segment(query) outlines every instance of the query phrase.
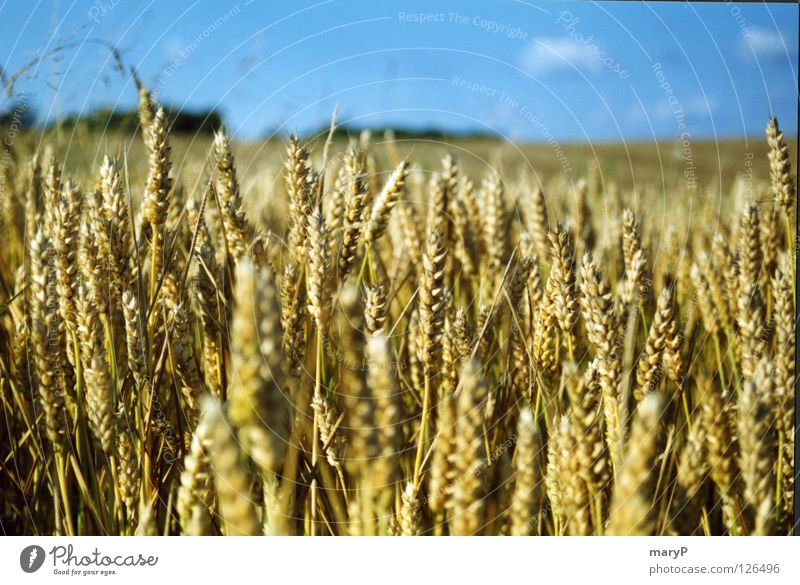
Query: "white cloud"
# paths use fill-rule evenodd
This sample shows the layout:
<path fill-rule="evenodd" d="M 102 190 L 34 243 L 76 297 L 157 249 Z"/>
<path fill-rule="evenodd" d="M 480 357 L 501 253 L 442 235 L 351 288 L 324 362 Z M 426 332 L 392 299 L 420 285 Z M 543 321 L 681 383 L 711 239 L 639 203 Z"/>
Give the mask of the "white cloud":
<path fill-rule="evenodd" d="M 788 56 L 795 56 L 797 53 L 796 41 L 792 42 L 785 38 L 779 31 L 760 28 L 749 29 L 743 37 L 742 42 L 740 47 L 744 56 L 751 59 L 753 54 L 760 60 L 785 58 Z"/>
<path fill-rule="evenodd" d="M 719 101 L 713 96 L 709 96 L 697 95 L 687 100 L 684 108 L 688 115 L 703 116 L 708 116 L 719 111 Z"/>
<path fill-rule="evenodd" d="M 718 113 L 720 102 L 714 97 L 697 94 L 680 100 L 677 106 L 669 103 L 664 99 L 653 102 L 643 108 L 640 104 L 631 105 L 626 112 L 627 122 L 642 124 L 648 122 L 654 125 L 657 133 L 662 127 L 671 128 L 677 128 L 677 115 L 682 112 L 689 124 L 698 120 L 706 119 L 710 116 Z"/>
<path fill-rule="evenodd" d="M 601 62 L 590 51 L 585 45 L 569 37 L 550 37 L 536 40 L 523 49 L 520 58 L 520 65 L 524 70 L 532 75 L 544 75 L 552 72 L 577 69 L 586 72 L 586 70 L 594 72 L 599 71 L 602 67 Z"/>
<path fill-rule="evenodd" d="M 168 38 L 165 42 L 165 53 L 170 60 L 176 59 L 180 57 L 180 53 L 184 50 L 186 46 L 186 42 L 179 37 L 173 36 Z"/>

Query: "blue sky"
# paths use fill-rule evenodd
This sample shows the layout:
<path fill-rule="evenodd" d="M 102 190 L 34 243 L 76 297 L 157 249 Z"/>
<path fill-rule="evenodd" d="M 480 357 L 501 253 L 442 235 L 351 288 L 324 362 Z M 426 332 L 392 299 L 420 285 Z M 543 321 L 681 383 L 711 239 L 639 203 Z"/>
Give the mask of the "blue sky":
<path fill-rule="evenodd" d="M 360 125 L 494 132 L 515 140 L 601 141 L 671 139 L 687 132 L 697 139 L 761 134 L 771 112 L 792 135 L 797 125 L 798 13 L 797 5 L 726 3 L 475 1 L 384 1 L 326 0 L 287 2 L 267 0 L 212 1 L 56 0 L 0 0 L 0 15 L 6 32 L 0 38 L 0 61 L 8 76 L 45 49 L 68 45 L 21 78 L 14 89 L 28 92 L 41 118 L 101 107 L 133 108 L 137 97 L 131 80 L 115 72 L 109 51 L 96 41 L 111 42 L 161 100 L 180 108 L 219 108 L 231 132 L 241 138 L 258 138 L 276 130 L 306 132 L 326 124 L 335 105 L 340 105 L 340 120 Z M 0 109 L 13 108 L 13 99 L 2 96 Z"/>

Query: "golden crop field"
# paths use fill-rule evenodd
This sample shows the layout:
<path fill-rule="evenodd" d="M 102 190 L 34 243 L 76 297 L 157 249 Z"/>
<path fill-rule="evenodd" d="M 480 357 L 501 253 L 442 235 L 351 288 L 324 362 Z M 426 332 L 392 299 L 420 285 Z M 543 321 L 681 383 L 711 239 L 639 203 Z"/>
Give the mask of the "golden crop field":
<path fill-rule="evenodd" d="M 690 144 L 564 145 L 564 167 L 548 145 L 520 146 L 485 139 L 409 140 L 364 132 L 350 142 L 337 134 L 239 145 L 221 130 L 212 139 L 171 135 L 166 114 L 140 88 L 140 133 L 19 135 L 2 170 L 0 274 L 0 514 L 10 534 L 108 535 L 747 535 L 790 534 L 793 519 L 795 340 L 795 143 L 788 145 L 774 117 L 762 141 Z"/>

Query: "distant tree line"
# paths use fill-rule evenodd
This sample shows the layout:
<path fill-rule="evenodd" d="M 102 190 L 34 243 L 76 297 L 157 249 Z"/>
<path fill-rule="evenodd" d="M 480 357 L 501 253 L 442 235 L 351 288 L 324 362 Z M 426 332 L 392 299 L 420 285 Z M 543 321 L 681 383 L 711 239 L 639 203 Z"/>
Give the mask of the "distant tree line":
<path fill-rule="evenodd" d="M 133 132 L 139 125 L 138 112 L 134 110 L 114 110 L 110 108 L 101 108 L 87 114 L 69 114 L 46 124 L 47 128 L 58 127 L 69 129 L 78 128 L 90 131 L 118 131 Z M 223 126 L 223 120 L 221 114 L 214 110 L 180 110 L 165 107 L 172 133 L 183 134 L 210 134 Z M 35 126 L 36 116 L 31 107 L 27 107 L 22 113 L 23 119 L 20 118 L 21 113 L 13 108 L 0 112 L 0 128 L 8 128 L 14 125 L 26 130 Z"/>
<path fill-rule="evenodd" d="M 48 128 L 76 129 L 105 132 L 111 131 L 132 132 L 139 127 L 138 111 L 134 109 L 126 110 L 99 108 L 90 113 L 78 114 L 68 114 L 44 125 Z M 358 137 L 365 129 L 377 136 L 391 131 L 395 139 L 443 140 L 455 137 L 464 138 L 499 138 L 494 134 L 475 130 L 451 131 L 434 128 L 410 128 L 399 126 L 367 127 L 343 124 L 336 127 L 335 137 Z M 217 110 L 187 109 L 177 109 L 165 106 L 172 134 L 210 134 L 222 127 L 224 122 L 221 114 Z M 19 130 L 27 130 L 36 126 L 36 114 L 31 106 L 22 110 L 12 107 L 0 112 L 0 128 L 8 128 L 13 125 Z M 305 137 L 326 136 L 330 128 L 326 126 L 307 133 Z M 275 135 L 266 131 L 265 136 Z"/>
<path fill-rule="evenodd" d="M 108 131 L 115 130 L 133 132 L 139 125 L 138 111 L 134 110 L 119 111 L 108 108 L 100 108 L 89 114 L 77 115 L 72 114 L 59 119 L 58 124 L 62 127 L 70 128 L 78 126 L 90 130 Z M 222 117 L 216 110 L 181 110 L 165 107 L 170 126 L 171 133 L 185 133 L 190 134 L 205 133 L 210 134 L 222 127 L 223 123 Z"/>
<path fill-rule="evenodd" d="M 334 133 L 334 137 L 358 137 L 365 129 L 377 136 L 389 132 L 393 134 L 394 138 L 399 140 L 410 139 L 416 139 L 441 140 L 455 137 L 464 138 L 498 138 L 497 134 L 472 130 L 453 131 L 440 129 L 432 127 L 428 128 L 411 128 L 399 126 L 365 127 L 345 124 L 337 125 Z M 320 136 L 326 136 L 329 132 L 329 127 L 325 126 L 308 133 L 307 137 Z"/>

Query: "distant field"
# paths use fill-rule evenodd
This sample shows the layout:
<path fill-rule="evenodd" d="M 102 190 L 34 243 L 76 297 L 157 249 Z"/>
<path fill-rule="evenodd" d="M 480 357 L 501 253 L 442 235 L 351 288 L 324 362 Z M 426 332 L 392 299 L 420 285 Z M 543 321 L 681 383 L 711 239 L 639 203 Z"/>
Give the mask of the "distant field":
<path fill-rule="evenodd" d="M 626 189 L 648 187 L 686 187 L 692 172 L 697 185 L 716 193 L 731 187 L 737 176 L 746 174 L 749 169 L 756 174 L 768 172 L 766 141 L 761 138 L 713 141 L 701 140 L 682 145 L 680 141 L 581 144 L 563 143 L 514 144 L 493 139 L 452 137 L 439 139 L 404 138 L 393 141 L 400 156 L 409 156 L 420 168 L 433 168 L 448 152 L 458 157 L 462 168 L 470 175 L 481 175 L 494 168 L 516 178 L 524 174 L 545 186 L 557 176 L 575 181 L 584 176 L 590 162 L 596 161 L 601 165 L 604 177 Z M 136 135 L 125 133 L 90 133 L 77 131 L 60 133 L 48 132 L 45 139 L 51 145 L 53 137 L 65 155 L 66 167 L 80 174 L 97 165 L 105 152 L 128 152 L 129 164 L 133 173 L 145 172 L 141 142 Z M 258 142 L 237 143 L 234 136 L 233 145 L 241 174 L 247 178 L 264 169 L 281 166 L 286 140 L 279 138 Z M 172 142 L 176 166 L 182 170 L 196 171 L 198 164 L 206 159 L 211 139 L 206 133 L 194 136 L 174 135 Z M 372 135 L 379 162 L 386 162 L 385 137 L 379 130 Z M 308 137 L 311 155 L 321 160 L 325 136 Z M 41 135 L 24 137 L 25 150 L 34 151 Z M 349 140 L 338 136 L 334 141 L 334 151 L 342 151 Z M 787 141 L 793 161 L 796 154 L 797 140 L 791 138 Z"/>

